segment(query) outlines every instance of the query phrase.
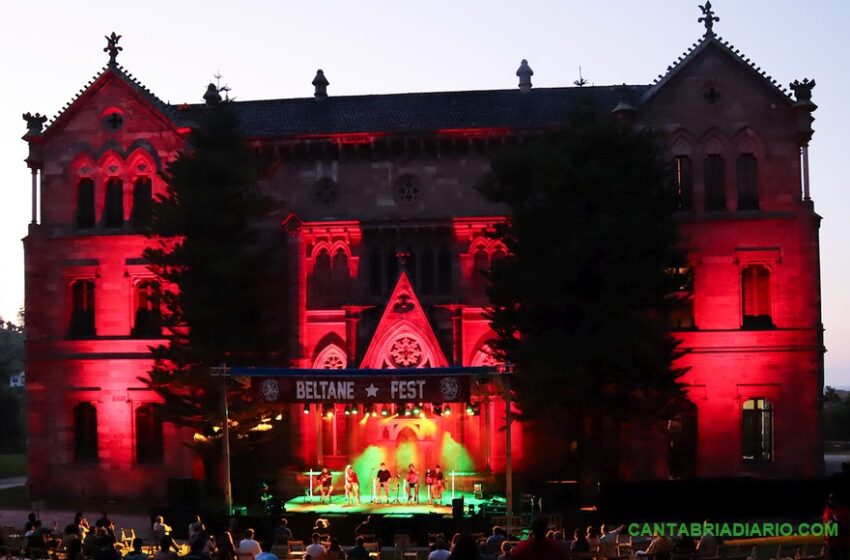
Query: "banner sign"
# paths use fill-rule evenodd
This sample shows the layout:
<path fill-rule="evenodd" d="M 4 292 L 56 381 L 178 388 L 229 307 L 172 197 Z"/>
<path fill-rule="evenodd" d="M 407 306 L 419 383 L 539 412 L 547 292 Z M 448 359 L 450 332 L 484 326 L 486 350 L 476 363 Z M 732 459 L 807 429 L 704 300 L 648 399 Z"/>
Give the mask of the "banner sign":
<path fill-rule="evenodd" d="M 369 404 L 403 402 L 464 402 L 469 400 L 471 379 L 468 375 L 442 375 L 407 375 L 374 377 L 362 376 L 317 376 L 255 377 L 251 379 L 255 395 L 260 402 L 275 403 L 336 403 Z"/>

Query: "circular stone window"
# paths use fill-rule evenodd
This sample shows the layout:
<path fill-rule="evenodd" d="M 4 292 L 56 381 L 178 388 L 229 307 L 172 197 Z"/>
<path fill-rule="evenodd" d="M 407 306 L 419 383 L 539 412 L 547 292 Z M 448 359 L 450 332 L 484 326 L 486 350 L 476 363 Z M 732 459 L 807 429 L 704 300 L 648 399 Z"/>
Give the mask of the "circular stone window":
<path fill-rule="evenodd" d="M 124 117 L 120 112 L 116 111 L 111 111 L 103 117 L 102 124 L 105 129 L 109 131 L 117 131 L 123 126 L 124 122 Z"/>
<path fill-rule="evenodd" d="M 337 183 L 332 178 L 322 178 L 317 181 L 315 185 L 315 194 L 318 200 L 323 204 L 330 205 L 334 203 L 338 195 Z"/>
<path fill-rule="evenodd" d="M 417 178 L 413 175 L 403 175 L 396 180 L 394 192 L 395 200 L 401 204 L 410 205 L 415 203 L 420 199 L 421 190 Z"/>

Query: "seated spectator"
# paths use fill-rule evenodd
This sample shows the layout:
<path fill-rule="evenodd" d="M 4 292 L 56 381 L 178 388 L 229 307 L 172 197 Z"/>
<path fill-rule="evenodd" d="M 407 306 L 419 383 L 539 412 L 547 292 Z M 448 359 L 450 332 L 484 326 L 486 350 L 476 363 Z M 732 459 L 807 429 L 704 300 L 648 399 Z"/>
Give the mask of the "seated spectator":
<path fill-rule="evenodd" d="M 148 555 L 142 551 L 143 545 L 143 538 L 135 537 L 132 542 L 132 549 L 124 556 L 125 560 L 148 560 Z"/>
<path fill-rule="evenodd" d="M 590 551 L 590 547 L 588 542 L 586 538 L 586 534 L 579 529 L 575 529 L 572 542 L 570 546 L 570 551 L 572 554 L 585 553 Z"/>
<path fill-rule="evenodd" d="M 287 544 L 293 538 L 292 531 L 288 527 L 288 522 L 286 518 L 281 518 L 279 524 L 275 530 L 275 544 Z"/>
<path fill-rule="evenodd" d="M 27 533 L 32 531 L 35 527 L 36 523 L 38 520 L 37 514 L 34 512 L 28 513 L 28 519 L 24 527 L 24 532 Z"/>
<path fill-rule="evenodd" d="M 256 555 L 256 560 L 278 560 L 278 557 L 270 551 L 271 545 L 267 544 L 262 547 L 262 552 Z"/>
<path fill-rule="evenodd" d="M 511 560 L 512 556 L 512 552 L 513 546 L 509 541 L 506 540 L 501 543 L 500 549 L 501 553 L 497 558 L 497 560 Z M 568 558 L 568 555 L 565 555 L 564 558 Z"/>
<path fill-rule="evenodd" d="M 171 535 L 164 535 L 160 541 L 160 549 L 154 556 L 153 560 L 178 560 L 177 550 L 179 549 L 176 543 Z"/>
<path fill-rule="evenodd" d="M 696 551 L 696 543 L 693 537 L 686 535 L 681 535 L 673 542 L 673 551 L 677 554 L 690 554 Z"/>
<path fill-rule="evenodd" d="M 480 560 L 480 556 L 476 541 L 472 535 L 466 531 L 457 535 L 453 539 L 453 547 L 449 559 L 452 560 Z M 535 556 L 535 560 L 541 560 L 543 559 Z"/>
<path fill-rule="evenodd" d="M 225 531 L 219 540 L 217 550 L 217 560 L 235 560 L 236 556 L 236 548 L 234 543 L 232 534 L 228 531 Z"/>
<path fill-rule="evenodd" d="M 82 543 L 81 539 L 77 538 L 68 542 L 66 549 L 66 560 L 84 560 L 83 552 Z"/>
<path fill-rule="evenodd" d="M 591 552 L 596 552 L 598 549 L 600 541 L 599 534 L 597 530 L 594 526 L 588 526 L 586 534 L 586 539 Z"/>
<path fill-rule="evenodd" d="M 716 538 L 713 534 L 709 527 L 709 522 L 707 519 L 703 525 L 703 532 L 697 545 L 697 551 L 700 556 L 711 556 L 716 555 L 718 543 Z"/>
<path fill-rule="evenodd" d="M 200 539 L 196 538 L 190 543 L 190 551 L 187 555 L 183 556 L 183 560 L 209 560 L 209 556 L 204 554 L 204 543 Z"/>
<path fill-rule="evenodd" d="M 92 560 L 121 560 L 121 554 L 116 549 L 113 539 L 107 532 L 105 527 L 101 526 L 98 530 L 99 535 L 97 538 L 97 547 Z"/>
<path fill-rule="evenodd" d="M 370 558 L 368 550 L 365 547 L 365 539 L 362 537 L 357 537 L 355 542 L 355 546 L 351 548 L 348 552 L 348 560 L 367 560 Z"/>
<path fill-rule="evenodd" d="M 318 532 L 314 532 L 311 536 L 311 544 L 307 546 L 305 557 L 306 560 L 326 560 L 327 556 L 327 552 L 324 546 L 320 542 L 320 535 Z"/>
<path fill-rule="evenodd" d="M 328 560 L 346 560 L 346 556 L 339 543 L 338 539 L 332 539 L 329 548 L 327 549 L 326 558 Z"/>
<path fill-rule="evenodd" d="M 447 560 L 451 555 L 446 542 L 443 538 L 438 538 L 435 543 L 433 551 L 428 555 L 428 560 Z"/>
<path fill-rule="evenodd" d="M 262 552 L 259 542 L 254 539 L 255 532 L 251 527 L 245 531 L 245 538 L 241 540 L 237 550 L 239 554 L 251 554 L 253 559 L 256 560 L 256 556 Z"/>
<path fill-rule="evenodd" d="M 637 554 L 638 558 L 642 557 L 651 556 L 655 558 L 655 560 L 670 560 L 673 549 L 672 541 L 667 537 L 663 535 L 656 535 L 650 543 L 646 551 L 639 551 Z"/>
<path fill-rule="evenodd" d="M 532 523 L 532 532 L 528 539 L 522 541 L 512 550 L 511 560 L 561 560 L 565 558 L 562 554 L 560 546 L 553 540 L 549 540 L 545 538 L 548 523 L 545 517 L 537 516 Z"/>
<path fill-rule="evenodd" d="M 561 549 L 564 557 L 568 557 L 571 552 L 571 543 L 565 539 L 565 535 L 563 531 L 558 531 L 554 533 L 554 539 Z"/>
<path fill-rule="evenodd" d="M 613 559 L 618 557 L 617 543 L 620 534 L 624 528 L 624 524 L 612 530 L 608 530 L 607 526 L 603 524 L 601 528 L 601 532 L 602 534 L 599 540 L 599 550 L 601 557 L 609 559 Z"/>

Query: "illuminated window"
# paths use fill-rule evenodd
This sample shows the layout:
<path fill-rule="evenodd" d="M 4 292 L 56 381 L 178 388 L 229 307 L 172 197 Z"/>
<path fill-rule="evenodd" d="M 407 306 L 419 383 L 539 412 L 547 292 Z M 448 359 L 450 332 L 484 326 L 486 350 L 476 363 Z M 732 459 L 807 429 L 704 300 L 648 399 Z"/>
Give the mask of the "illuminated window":
<path fill-rule="evenodd" d="M 97 412 L 93 404 L 86 402 L 80 402 L 74 408 L 74 459 L 78 462 L 96 462 L 98 458 Z"/>
<path fill-rule="evenodd" d="M 757 161 L 752 154 L 744 154 L 739 157 L 737 161 L 738 208 L 740 210 L 755 210 L 759 209 L 759 198 L 757 184 Z"/>
<path fill-rule="evenodd" d="M 479 248 L 473 255 L 473 266 L 471 282 L 472 300 L 477 303 L 480 303 L 486 299 L 486 290 L 488 282 L 486 275 L 489 270 L 489 257 L 487 253 L 483 248 Z"/>
<path fill-rule="evenodd" d="M 145 280 L 137 284 L 135 291 L 135 297 L 136 307 L 133 331 L 133 336 L 140 338 L 157 338 L 161 336 L 162 330 L 159 284 L 151 280 Z"/>
<path fill-rule="evenodd" d="M 103 222 L 105 227 L 110 228 L 123 227 L 124 221 L 123 182 L 117 178 L 110 178 L 107 182 L 106 189 Z"/>
<path fill-rule="evenodd" d="M 136 457 L 138 463 L 160 463 L 163 458 L 163 432 L 162 409 L 160 405 L 146 404 L 137 408 L 135 412 L 136 444 Z"/>
<path fill-rule="evenodd" d="M 348 264 L 348 257 L 344 250 L 340 247 L 333 256 L 331 271 L 331 284 L 329 298 L 329 306 L 337 306 L 342 304 L 345 300 L 349 291 L 350 278 Z"/>
<path fill-rule="evenodd" d="M 696 329 L 694 317 L 693 298 L 694 284 L 693 269 L 690 267 L 676 267 L 667 270 L 673 283 L 673 301 L 668 316 L 668 323 L 671 329 L 675 331 L 692 330 Z"/>
<path fill-rule="evenodd" d="M 771 312 L 771 275 L 769 269 L 762 265 L 751 265 L 744 268 L 741 273 L 742 309 L 743 313 L 742 322 L 742 328 L 757 330 L 774 328 Z"/>
<path fill-rule="evenodd" d="M 94 182 L 89 178 L 82 178 L 78 184 L 77 189 L 77 200 L 75 224 L 78 229 L 86 229 L 95 227 Z"/>
<path fill-rule="evenodd" d="M 742 451 L 744 461 L 772 461 L 772 445 L 773 441 L 772 424 L 772 418 L 773 410 L 770 401 L 760 398 L 754 398 L 744 402 L 742 406 Z"/>
<path fill-rule="evenodd" d="M 705 196 L 706 210 L 711 211 L 722 211 L 726 210 L 725 176 L 725 166 L 724 161 L 720 155 L 709 155 L 705 161 Z"/>
<path fill-rule="evenodd" d="M 71 313 L 68 337 L 76 339 L 90 338 L 96 336 L 95 327 L 95 285 L 94 280 L 84 279 L 74 281 L 71 285 Z"/>
<path fill-rule="evenodd" d="M 677 204 L 678 209 L 685 211 L 692 210 L 693 196 L 693 166 L 691 160 L 686 156 L 678 156 L 674 158 L 673 167 L 673 185 L 676 196 Z"/>
<path fill-rule="evenodd" d="M 134 184 L 133 195 L 132 222 L 135 227 L 144 227 L 149 225 L 151 221 L 152 211 L 152 183 L 150 178 L 146 177 L 138 177 Z"/>
<path fill-rule="evenodd" d="M 308 305 L 310 308 L 317 309 L 325 307 L 330 296 L 332 275 L 331 266 L 331 258 L 328 250 L 322 249 L 316 256 L 314 260 L 314 265 L 308 292 Z"/>

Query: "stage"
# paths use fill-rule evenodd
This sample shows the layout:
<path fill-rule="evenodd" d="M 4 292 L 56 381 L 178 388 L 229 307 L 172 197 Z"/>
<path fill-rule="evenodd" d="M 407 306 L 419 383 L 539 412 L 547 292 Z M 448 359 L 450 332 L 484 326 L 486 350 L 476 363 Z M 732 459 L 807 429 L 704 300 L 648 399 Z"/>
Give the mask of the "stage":
<path fill-rule="evenodd" d="M 361 495 L 361 505 L 356 504 L 350 505 L 346 504 L 344 495 L 334 495 L 331 503 L 320 503 L 318 494 L 312 498 L 308 496 L 298 497 L 285 502 L 285 512 L 290 513 L 347 514 L 354 513 L 394 516 L 395 517 L 427 514 L 438 515 L 452 515 L 451 498 L 451 492 L 446 492 L 443 497 L 443 505 L 428 504 L 426 498 L 419 503 L 407 503 L 404 496 L 400 502 L 392 503 L 372 503 L 372 495 Z M 497 504 L 504 508 L 506 499 L 499 497 L 487 499 L 475 498 L 472 493 L 455 492 L 455 498 L 463 497 L 465 514 L 469 511 L 469 506 L 473 505 L 476 511 L 488 504 Z"/>

